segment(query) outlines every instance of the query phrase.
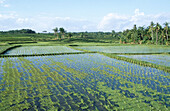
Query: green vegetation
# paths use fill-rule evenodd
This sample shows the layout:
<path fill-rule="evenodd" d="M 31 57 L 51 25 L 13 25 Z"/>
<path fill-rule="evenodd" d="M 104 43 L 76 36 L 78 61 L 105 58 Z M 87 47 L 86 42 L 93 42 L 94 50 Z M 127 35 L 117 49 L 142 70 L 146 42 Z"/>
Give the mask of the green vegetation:
<path fill-rule="evenodd" d="M 0 49 L 0 54 L 4 54 L 6 52 L 10 50 L 21 46 L 22 45 L 7 45 L 5 46 L 1 46 Z"/>
<path fill-rule="evenodd" d="M 170 51 L 170 47 L 168 46 L 162 46 L 146 45 L 123 45 L 121 46 L 92 46 L 94 47 L 88 46 L 77 46 L 74 48 L 79 49 L 93 51 L 108 53 L 122 54 L 133 53 L 131 54 L 136 53 L 134 54 L 138 53 L 145 54 L 160 53 L 169 53 Z"/>
<path fill-rule="evenodd" d="M 61 44 L 74 43 L 78 42 L 85 43 L 89 42 L 94 43 L 112 43 L 118 44 L 116 43 L 127 44 L 146 44 L 165 45 L 169 45 L 169 40 L 168 38 L 170 33 L 169 23 L 164 23 L 164 27 L 162 26 L 158 23 L 154 24 L 155 23 L 151 22 L 150 26 L 146 27 L 146 29 L 143 25 L 143 27 L 134 25 L 133 29 L 129 29 L 125 30 L 122 32 L 115 32 L 113 29 L 112 32 L 68 32 L 63 28 L 59 28 L 57 27 L 53 29 L 54 33 L 48 33 L 45 31 L 42 32 L 44 33 L 37 33 L 34 31 L 30 29 L 15 30 L 9 31 L 0 31 L 0 41 L 3 42 L 11 44 L 19 44 L 19 43 L 23 44 L 28 43 L 47 42 L 51 41 L 52 42 L 56 42 L 56 44 Z"/>
<path fill-rule="evenodd" d="M 1 46 L 0 49 L 0 53 L 2 53 L 6 50 L 12 46 Z"/>
<path fill-rule="evenodd" d="M 158 68 L 156 69 L 164 70 L 166 72 L 170 72 L 170 68 L 169 65 L 164 66 L 166 65 L 159 65 L 161 64 L 159 63 L 163 61 L 159 60 L 161 61 L 156 63 L 153 63 L 150 61 L 136 59 L 128 57 L 126 56 L 128 55 L 124 55 L 120 56 L 115 54 L 105 53 L 100 53 L 106 56 L 120 60 L 126 61 L 132 63 L 140 65 L 147 67 Z M 151 54 L 150 56 L 152 56 Z M 169 64 L 168 62 L 167 64 Z"/>
<path fill-rule="evenodd" d="M 48 46 L 44 47 L 40 46 L 22 46 L 24 47 L 19 47 L 7 52 L 7 53 L 4 54 L 7 55 L 26 55 L 39 54 L 43 54 L 58 53 L 64 53 L 68 52 L 66 53 L 75 52 L 80 52 L 82 51 L 78 51 L 65 46 Z"/>
<path fill-rule="evenodd" d="M 169 110 L 168 103 L 169 105 L 168 96 L 169 90 L 168 86 L 169 80 L 169 73 L 159 70 L 153 68 L 149 68 L 114 59 L 98 54 L 76 54 L 74 55 L 43 56 L 31 57 L 5 58 L 0 58 L 1 64 L 1 68 L 0 95 L 0 110 L 58 110 L 56 109 L 65 110 L 65 109 L 72 110 Z"/>
<path fill-rule="evenodd" d="M 168 54 L 153 54 L 155 55 L 151 54 L 153 55 L 120 55 L 118 56 L 130 58 L 138 60 L 150 62 L 158 65 L 161 65 L 170 67 L 170 55 Z"/>
<path fill-rule="evenodd" d="M 41 111 L 52 110 L 57 110 L 61 111 L 66 110 L 73 110 L 77 111 L 90 110 L 100 111 L 113 110 L 135 110 L 139 111 L 160 110 L 166 111 L 170 110 L 169 103 L 170 105 L 169 99 L 170 89 L 169 85 L 170 81 L 170 70 L 169 59 L 170 53 L 169 38 L 169 32 L 168 23 L 164 23 L 165 27 L 163 29 L 157 22 L 156 26 L 152 21 L 151 24 L 148 28 L 134 26 L 134 28 L 130 30 L 126 30 L 122 32 L 115 32 L 114 30 L 111 32 L 68 32 L 63 28 L 57 28 L 53 29 L 54 33 L 48 33 L 44 30 L 43 33 L 37 33 L 29 29 L 16 30 L 3 32 L 2 30 L 0 33 L 0 110 L 5 111 L 13 110 L 18 111 L 32 111 L 37 110 Z"/>

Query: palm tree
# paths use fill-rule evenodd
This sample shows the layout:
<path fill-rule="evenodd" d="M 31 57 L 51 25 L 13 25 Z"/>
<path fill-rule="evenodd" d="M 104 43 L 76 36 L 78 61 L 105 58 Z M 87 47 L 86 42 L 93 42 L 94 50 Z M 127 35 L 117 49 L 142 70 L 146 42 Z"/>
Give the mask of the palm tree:
<path fill-rule="evenodd" d="M 138 38 L 138 34 L 136 24 L 135 24 L 133 28 L 133 37 L 134 43 Z"/>
<path fill-rule="evenodd" d="M 60 33 L 63 35 L 63 39 L 64 37 L 65 32 L 66 32 L 64 28 L 59 28 Z"/>
<path fill-rule="evenodd" d="M 57 35 L 57 40 L 58 38 L 58 28 L 56 27 L 57 28 L 53 29 L 54 33 L 54 35 Z"/>
<path fill-rule="evenodd" d="M 57 26 L 54 30 L 53 28 L 54 34 L 55 36 L 58 32 L 58 30 Z"/>
<path fill-rule="evenodd" d="M 156 46 L 158 43 L 158 33 L 161 27 L 159 23 L 157 23 L 155 28 L 156 30 Z"/>
<path fill-rule="evenodd" d="M 140 33 L 140 39 L 143 40 L 144 34 L 144 26 L 140 27 L 138 27 L 138 29 Z"/>
<path fill-rule="evenodd" d="M 116 32 L 113 30 L 112 31 L 112 38 L 114 36 Z"/>
<path fill-rule="evenodd" d="M 154 40 L 153 33 L 154 27 L 155 25 L 153 21 L 152 21 L 150 25 L 150 29 L 148 30 L 151 32 L 152 42 Z"/>
<path fill-rule="evenodd" d="M 84 37 L 84 33 L 82 31 L 80 34 L 81 39 L 82 38 Z"/>
<path fill-rule="evenodd" d="M 68 33 L 68 38 L 71 38 L 72 37 L 72 33 Z"/>
<path fill-rule="evenodd" d="M 165 37 L 164 32 L 164 30 L 161 31 L 162 41 L 162 46 L 164 41 L 164 35 Z"/>
<path fill-rule="evenodd" d="M 167 22 L 165 22 L 164 25 L 165 25 L 164 29 L 166 30 L 166 34 L 167 40 L 168 42 L 168 27 L 169 23 Z"/>

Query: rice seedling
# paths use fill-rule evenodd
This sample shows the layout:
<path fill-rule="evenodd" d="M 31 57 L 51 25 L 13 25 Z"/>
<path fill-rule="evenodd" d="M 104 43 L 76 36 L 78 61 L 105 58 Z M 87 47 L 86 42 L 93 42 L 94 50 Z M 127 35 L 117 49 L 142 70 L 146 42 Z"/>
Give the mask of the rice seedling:
<path fill-rule="evenodd" d="M 131 46 L 92 46 L 94 47 L 88 46 L 78 46 L 73 48 L 75 49 L 79 49 L 83 51 L 94 51 L 108 53 L 118 53 L 116 54 L 123 53 L 165 53 L 165 52 L 169 53 L 170 51 L 169 47 L 165 47 L 161 46 L 163 47 L 156 46 L 158 47 L 152 46 L 144 46 L 135 45 Z"/>
<path fill-rule="evenodd" d="M 71 55 L 63 55 L 47 56 L 25 57 L 0 58 L 0 65 L 1 69 L 0 78 L 0 110 L 59 110 L 126 110 L 169 110 L 169 94 L 170 90 L 169 85 L 169 73 L 155 68 L 147 67 L 135 64 L 120 60 L 115 59 L 99 54 L 75 54 Z"/>
<path fill-rule="evenodd" d="M 153 63 L 159 65 L 167 66 L 170 67 L 170 55 L 166 54 L 167 55 L 163 54 L 165 55 L 161 54 L 159 55 L 120 55 L 118 56 L 130 58 L 134 59 L 148 62 Z"/>
<path fill-rule="evenodd" d="M 43 54 L 47 54 L 60 53 L 64 53 L 79 52 L 83 52 L 81 51 L 75 50 L 65 46 L 44 46 L 46 47 L 38 46 L 22 46 L 24 47 L 19 47 L 12 50 L 7 51 L 5 54 L 6 55 L 28 55 Z"/>

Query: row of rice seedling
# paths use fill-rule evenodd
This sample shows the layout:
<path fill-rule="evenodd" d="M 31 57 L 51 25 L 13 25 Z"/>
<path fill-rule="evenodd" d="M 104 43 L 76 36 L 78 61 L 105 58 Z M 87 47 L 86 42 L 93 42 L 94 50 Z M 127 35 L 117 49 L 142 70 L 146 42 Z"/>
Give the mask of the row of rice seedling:
<path fill-rule="evenodd" d="M 59 53 L 65 53 L 76 52 L 80 52 L 82 51 L 75 50 L 65 46 L 44 46 L 46 47 L 40 46 L 22 46 L 24 47 L 19 47 L 12 50 L 6 52 L 5 55 L 27 55 L 40 54 L 44 54 Z"/>
<path fill-rule="evenodd" d="M 157 73 L 155 72 L 156 69 L 151 70 L 151 71 L 153 71 L 153 72 L 151 72 L 151 74 L 153 73 L 153 74 L 157 74 L 157 75 L 161 73 L 163 73 L 161 71 L 158 71 Z M 165 83 L 168 83 L 169 80 L 166 77 L 168 77 L 168 74 L 165 74 L 165 75 L 163 74 L 164 75 L 163 77 L 165 77 L 166 80 Z M 141 72 L 141 73 L 146 73 L 147 74 L 147 71 L 150 71 L 150 70 L 147 70 L 146 72 Z M 150 77 L 148 74 L 147 76 L 149 76 L 148 78 L 150 79 L 149 77 Z M 102 74 L 105 74 L 102 72 Z M 151 78 L 151 81 L 153 78 Z M 133 72 L 135 74 L 135 72 Z M 143 70 L 144 71 L 145 69 Z M 168 85 L 168 84 L 165 84 Z M 124 73 L 126 73 L 124 72 Z M 79 59 L 80 60 L 80 59 Z M 130 66 L 131 66 L 131 65 Z M 138 65 L 137 65 L 138 66 Z M 140 66 L 139 67 L 140 67 Z M 123 68 L 122 68 L 123 69 Z M 139 68 L 140 69 L 140 68 Z M 137 69 L 138 70 L 138 69 Z M 163 81 L 162 81 L 163 82 Z"/>
<path fill-rule="evenodd" d="M 160 55 L 118 55 L 118 56 L 130 58 L 134 59 L 148 62 L 153 63 L 159 65 L 167 66 L 170 67 L 170 55 L 166 54 L 167 55 L 163 54 L 165 55 L 162 54 L 158 54 Z"/>
<path fill-rule="evenodd" d="M 144 66 L 149 67 L 155 68 L 168 72 L 170 72 L 170 69 L 168 65 L 164 66 L 165 65 L 160 65 L 160 61 L 159 63 L 152 63 L 149 61 L 143 60 L 139 60 L 131 58 L 123 57 L 126 56 L 126 55 L 119 56 L 114 54 L 104 53 L 99 53 L 109 57 L 114 58 L 118 60 L 121 60 L 126 61 L 132 63 L 133 63 Z"/>
<path fill-rule="evenodd" d="M 5 61 L 1 64 L 2 70 L 1 69 L 2 75 L 0 81 L 0 110 L 9 110 L 13 109 L 18 110 L 86 110 L 152 110 L 169 110 L 168 101 L 168 95 L 170 90 L 168 86 L 170 81 L 169 77 L 169 73 L 159 70 L 153 68 L 145 67 L 122 61 L 114 59 L 98 54 L 79 54 L 77 55 L 72 55 L 42 56 L 32 57 L 4 58 L 0 58 L 0 62 Z"/>
<path fill-rule="evenodd" d="M 33 84 L 33 87 L 30 86 L 29 91 L 33 90 L 33 91 L 37 93 L 38 92 L 39 93 L 38 96 L 42 97 L 44 97 L 40 95 L 44 94 L 41 89 L 42 88 L 39 88 L 41 84 L 42 86 L 43 82 L 42 80 L 47 80 L 43 78 L 39 79 L 39 76 L 41 75 L 37 76 L 35 75 L 36 74 L 41 74 L 40 73 L 36 71 L 38 70 L 33 70 L 37 68 L 35 67 L 30 67 L 28 64 L 29 68 L 30 69 L 32 69 L 29 71 L 33 71 L 31 73 L 32 75 L 30 79 L 32 79 L 31 82 L 32 84 L 33 82 L 32 86 Z M 37 102 L 35 103 L 32 98 L 28 97 L 29 101 L 29 103 L 33 105 L 33 106 L 37 106 L 35 105 L 38 104 Z M 59 82 L 62 78 L 61 76 L 57 76 L 57 77 L 55 77 L 55 81 Z M 51 108 L 49 104 L 47 105 L 44 103 L 50 103 L 48 102 L 41 102 L 41 104 L 45 104 L 46 107 L 49 106 Z M 36 95 L 32 95 L 30 96 L 36 98 L 37 94 Z M 32 77 L 34 73 L 34 76 L 35 76 L 37 77 L 33 77 Z M 47 92 L 45 96 L 49 95 L 47 94 Z M 57 78 L 60 80 L 56 80 Z M 44 87 L 43 90 L 44 92 Z M 42 109 L 44 108 L 39 108 Z M 49 109 L 49 108 L 45 108 L 48 109 Z M 56 76 L 56 72 L 55 75 Z M 49 85 L 48 87 L 50 87 Z M 49 90 L 48 92 L 50 92 Z M 47 100 L 49 100 L 48 98 Z M 42 72 L 41 73 L 42 75 Z M 48 77 L 49 79 L 49 76 Z"/>
<path fill-rule="evenodd" d="M 110 46 L 108 47 L 113 47 L 117 49 L 113 49 L 109 51 L 111 52 L 103 53 L 101 53 L 106 51 L 103 48 L 103 51 L 99 51 L 97 52 L 106 56 L 120 60 L 122 60 L 133 63 L 145 66 L 147 66 L 155 68 L 166 71 L 166 72 L 170 72 L 169 63 L 169 54 L 160 54 L 163 53 L 169 53 L 169 48 L 167 47 L 158 47 L 159 51 L 157 50 L 158 49 L 153 47 L 139 46 L 133 46 L 133 49 L 131 45 L 127 47 L 125 46 Z M 97 51 L 95 50 L 85 49 L 80 47 L 71 47 L 71 48 L 82 51 L 87 52 L 88 52 Z M 143 48 L 139 51 L 143 50 L 143 54 L 142 52 L 133 52 L 133 50 L 134 49 L 137 50 L 137 48 Z M 126 52 L 122 51 L 122 48 L 126 50 L 131 50 L 132 52 Z M 162 50 L 164 52 L 159 52 L 161 49 L 165 49 L 167 51 Z M 155 48 L 158 52 L 156 52 L 154 52 Z M 82 46 L 86 48 L 89 46 Z M 98 47 L 100 47 L 105 48 L 102 46 L 97 46 Z M 119 55 L 120 53 L 125 55 Z M 93 46 L 92 49 L 94 48 L 95 49 Z M 108 48 L 107 46 L 106 50 Z M 157 55 L 154 54 L 157 53 Z M 152 52 L 147 52 L 150 51 Z M 118 50 L 120 51 L 117 51 Z M 151 55 L 148 55 L 149 54 Z"/>
<path fill-rule="evenodd" d="M 73 48 L 77 49 L 90 51 L 94 51 L 108 53 L 118 53 L 116 54 L 123 53 L 168 53 L 170 52 L 170 48 L 169 47 L 161 46 L 162 47 L 156 46 L 157 47 L 153 46 L 138 46 L 140 45 L 136 46 L 134 45 L 132 46 L 92 46 L 94 47 L 88 46 L 78 46 Z"/>

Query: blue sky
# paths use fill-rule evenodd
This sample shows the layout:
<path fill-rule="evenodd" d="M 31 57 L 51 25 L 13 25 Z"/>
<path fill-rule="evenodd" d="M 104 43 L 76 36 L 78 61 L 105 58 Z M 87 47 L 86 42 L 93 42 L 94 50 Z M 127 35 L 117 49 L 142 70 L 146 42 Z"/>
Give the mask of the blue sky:
<path fill-rule="evenodd" d="M 64 27 L 68 31 L 74 32 L 87 31 L 91 32 L 92 31 L 112 31 L 110 30 L 122 31 L 128 28 L 128 29 L 132 28 L 135 23 L 138 26 L 144 26 L 142 25 L 148 26 L 151 21 L 158 22 L 162 24 L 165 22 L 170 22 L 170 10 L 169 3 L 170 5 L 170 0 L 0 0 L 0 30 L 11 30 L 16 29 L 29 28 L 34 30 L 38 32 L 42 32 L 44 30 L 51 32 L 53 28 L 58 27 Z"/>

